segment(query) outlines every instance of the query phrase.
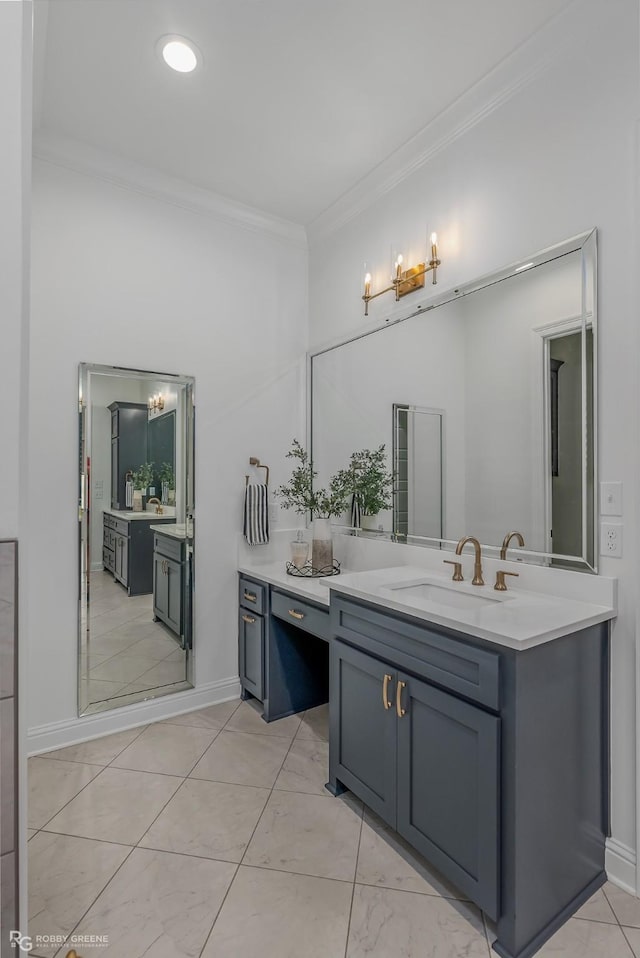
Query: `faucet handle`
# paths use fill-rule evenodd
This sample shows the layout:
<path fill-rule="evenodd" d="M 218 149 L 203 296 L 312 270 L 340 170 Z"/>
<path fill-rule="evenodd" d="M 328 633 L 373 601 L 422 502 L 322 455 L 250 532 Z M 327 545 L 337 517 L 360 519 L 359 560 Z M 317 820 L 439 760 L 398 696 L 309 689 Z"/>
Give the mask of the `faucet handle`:
<path fill-rule="evenodd" d="M 510 576 L 519 577 L 519 573 L 517 573 L 501 570 L 496 571 L 496 581 L 494 586 L 494 590 L 499 591 L 507 591 L 507 586 L 505 580 L 505 576 L 509 575 Z"/>
<path fill-rule="evenodd" d="M 462 573 L 462 566 L 461 562 L 450 560 L 443 560 L 444 564 L 449 564 L 454 566 L 454 570 L 452 580 L 459 582 L 464 581 Z"/>

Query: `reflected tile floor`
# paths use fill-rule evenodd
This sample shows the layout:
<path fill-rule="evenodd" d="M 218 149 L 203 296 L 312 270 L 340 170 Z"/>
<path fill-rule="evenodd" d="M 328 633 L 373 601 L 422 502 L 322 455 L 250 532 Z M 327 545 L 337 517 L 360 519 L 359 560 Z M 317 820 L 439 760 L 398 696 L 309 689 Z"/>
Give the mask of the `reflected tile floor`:
<path fill-rule="evenodd" d="M 175 635 L 160 622 L 153 622 L 153 595 L 129 596 L 123 586 L 116 582 L 110 572 L 91 573 L 89 652 L 82 653 L 81 668 L 89 683 L 89 701 L 93 703 L 184 681 L 186 676 L 185 656 Z"/>
<path fill-rule="evenodd" d="M 394 833 L 349 793 L 335 800 L 322 787 L 328 776 L 328 709 L 326 705 L 266 726 L 255 703 L 227 702 L 30 759 L 30 784 L 34 795 L 29 846 L 30 928 L 31 935 L 101 935 L 109 938 L 98 954 L 115 958 L 212 958 L 259 953 L 262 958 L 477 958 L 492 958 L 493 925 Z M 640 958 L 640 901 L 608 883 L 539 952 L 540 958 Z M 69 948 L 36 944 L 32 956 L 64 958 Z"/>

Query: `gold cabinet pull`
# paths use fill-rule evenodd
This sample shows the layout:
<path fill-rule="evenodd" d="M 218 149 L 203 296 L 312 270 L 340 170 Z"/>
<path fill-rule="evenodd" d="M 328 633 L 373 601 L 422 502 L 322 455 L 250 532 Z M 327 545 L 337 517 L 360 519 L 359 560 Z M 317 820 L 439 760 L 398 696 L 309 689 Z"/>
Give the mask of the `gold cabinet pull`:
<path fill-rule="evenodd" d="M 406 710 L 402 706 L 401 702 L 402 696 L 402 690 L 406 687 L 406 683 L 399 680 L 397 684 L 396 695 L 396 711 L 399 718 L 403 717 L 406 714 Z"/>
<path fill-rule="evenodd" d="M 243 621 L 248 624 L 254 624 L 257 620 L 253 617 L 248 615 L 243 615 L 242 618 Z"/>
<path fill-rule="evenodd" d="M 257 597 L 255 593 L 250 593 L 246 591 L 244 591 L 244 599 L 248 601 L 256 603 L 255 602 L 257 601 Z"/>
<path fill-rule="evenodd" d="M 388 674 L 384 674 L 382 694 L 384 709 L 387 710 L 392 707 L 392 702 L 388 698 L 388 684 L 392 679 L 392 675 Z"/>
<path fill-rule="evenodd" d="M 288 611 L 291 616 L 296 619 L 301 620 L 304 618 L 304 613 L 299 612 L 294 609 L 289 609 Z"/>

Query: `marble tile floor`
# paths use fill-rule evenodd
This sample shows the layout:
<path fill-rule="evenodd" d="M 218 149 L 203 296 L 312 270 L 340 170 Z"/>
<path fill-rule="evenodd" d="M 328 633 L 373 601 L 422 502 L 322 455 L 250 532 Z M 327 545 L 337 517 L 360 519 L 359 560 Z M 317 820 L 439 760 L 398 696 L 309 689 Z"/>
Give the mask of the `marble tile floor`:
<path fill-rule="evenodd" d="M 151 595 L 129 596 L 123 586 L 116 582 L 111 574 L 104 571 L 90 574 L 90 637 L 88 650 L 81 655 L 80 666 L 89 684 L 89 701 L 93 703 L 184 681 L 186 675 L 185 656 L 174 634 L 160 622 L 153 622 L 153 600 Z"/>
<path fill-rule="evenodd" d="M 254 704 L 234 701 L 49 753 L 30 759 L 29 935 L 104 935 L 109 943 L 89 953 L 112 958 L 220 958 L 250 953 L 274 958 L 491 958 L 492 924 L 349 792 L 335 800 L 324 791 L 328 757 L 326 706 L 267 725 Z M 539 952 L 540 958 L 640 958 L 640 901 L 608 883 Z M 67 947 L 35 945 L 33 956 L 66 956 Z"/>

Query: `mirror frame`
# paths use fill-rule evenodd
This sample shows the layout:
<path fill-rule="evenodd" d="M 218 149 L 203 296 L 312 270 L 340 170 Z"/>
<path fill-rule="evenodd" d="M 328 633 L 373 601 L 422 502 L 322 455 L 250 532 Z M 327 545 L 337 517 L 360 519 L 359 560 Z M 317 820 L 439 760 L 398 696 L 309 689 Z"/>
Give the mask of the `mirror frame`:
<path fill-rule="evenodd" d="M 186 675 L 184 681 L 128 695 L 125 701 L 119 702 L 117 698 L 94 703 L 88 702 L 87 683 L 83 681 L 82 655 L 87 631 L 90 603 L 91 510 L 87 487 L 88 467 L 88 456 L 91 452 L 91 422 L 87 402 L 90 398 L 89 379 L 90 374 L 152 382 L 162 381 L 186 388 L 184 419 L 185 434 L 184 449 L 185 519 L 191 527 L 191 534 L 187 536 L 187 546 L 191 553 L 190 610 L 193 624 L 195 620 L 195 386 L 195 378 L 191 376 L 125 367 L 82 362 L 78 367 L 78 565 L 77 714 L 82 716 L 119 708 L 194 688 L 193 625 L 190 640 L 185 649 L 186 661 Z"/>
<path fill-rule="evenodd" d="M 313 462 L 313 432 L 315 411 L 313 405 L 314 360 L 330 352 L 459 299 L 502 282 L 522 272 L 523 264 L 532 264 L 527 269 L 534 268 L 569 254 L 579 252 L 581 256 L 581 315 L 583 366 L 582 410 L 581 434 L 582 442 L 582 550 L 580 555 L 570 556 L 557 553 L 518 549 L 518 559 L 535 564 L 552 565 L 597 574 L 599 549 L 598 508 L 598 348 L 597 321 L 598 304 L 597 293 L 597 229 L 593 228 L 510 264 L 496 271 L 446 290 L 420 302 L 410 312 L 393 314 L 385 319 L 370 324 L 361 332 L 336 340 L 307 353 L 307 430 L 311 458 Z M 588 486 L 587 426 L 588 418 L 586 372 L 584 364 L 586 328 L 591 327 L 593 334 L 593 361 L 591 410 L 592 426 L 592 501 L 589 503 Z M 407 544 L 452 550 L 456 544 L 455 540 L 429 538 L 418 536 L 398 536 L 395 532 L 371 533 L 345 525 L 337 525 L 337 531 L 370 538 L 384 538 Z M 500 544 L 482 543 L 482 550 L 490 557 L 499 558 Z M 591 541 L 588 540 L 589 521 L 592 529 Z"/>

